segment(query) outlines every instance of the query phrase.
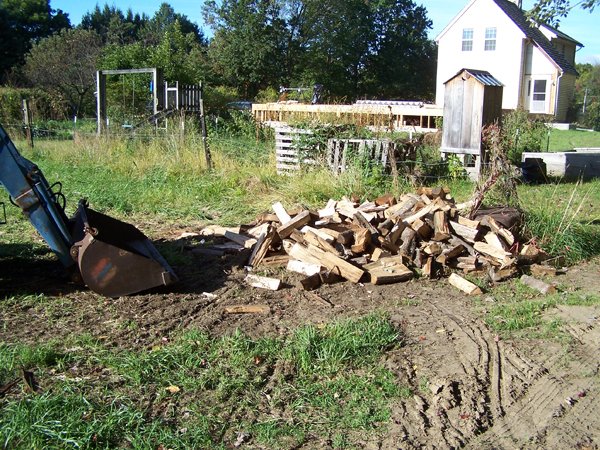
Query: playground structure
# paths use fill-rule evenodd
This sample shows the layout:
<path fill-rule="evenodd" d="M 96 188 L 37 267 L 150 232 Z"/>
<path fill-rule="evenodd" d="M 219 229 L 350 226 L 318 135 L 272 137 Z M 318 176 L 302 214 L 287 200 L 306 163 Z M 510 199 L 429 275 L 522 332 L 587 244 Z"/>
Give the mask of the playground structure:
<path fill-rule="evenodd" d="M 199 115 L 202 123 L 204 116 L 202 85 L 184 85 L 176 81 L 174 85 L 170 85 L 164 79 L 162 71 L 158 68 L 140 68 L 135 69 L 101 70 L 97 72 L 97 131 L 99 135 L 108 128 L 109 120 L 107 113 L 107 76 L 116 75 L 151 74 L 152 78 L 150 89 L 152 97 L 150 114 L 140 123 L 130 127 L 133 128 L 146 123 L 158 124 L 159 122 L 177 111 L 184 111 Z"/>

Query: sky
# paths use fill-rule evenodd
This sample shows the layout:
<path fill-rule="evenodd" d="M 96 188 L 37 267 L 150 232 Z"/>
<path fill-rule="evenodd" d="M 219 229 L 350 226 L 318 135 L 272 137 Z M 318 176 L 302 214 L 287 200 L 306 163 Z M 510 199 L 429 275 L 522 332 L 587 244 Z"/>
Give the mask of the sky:
<path fill-rule="evenodd" d="M 83 15 L 94 8 L 97 3 L 102 6 L 106 3 L 117 6 L 124 11 L 131 8 L 134 13 L 146 13 L 149 17 L 154 14 L 162 1 L 169 3 L 177 13 L 183 14 L 203 28 L 206 34 L 210 37 L 210 31 L 204 28 L 201 11 L 203 0 L 159 0 L 154 1 L 142 0 L 121 0 L 117 3 L 111 0 L 51 0 L 51 8 L 60 9 L 67 13 L 73 25 L 79 24 Z M 595 9 L 592 13 L 575 8 L 566 18 L 562 19 L 559 29 L 580 42 L 585 46 L 577 52 L 576 63 L 600 63 L 600 34 L 598 30 L 600 22 L 600 8 Z M 416 0 L 415 4 L 422 5 L 427 9 L 429 18 L 433 21 L 433 27 L 429 34 L 430 38 L 435 38 L 460 10 L 467 4 L 467 0 L 452 1 L 444 0 Z M 523 0 L 524 9 L 530 8 L 535 0 Z"/>

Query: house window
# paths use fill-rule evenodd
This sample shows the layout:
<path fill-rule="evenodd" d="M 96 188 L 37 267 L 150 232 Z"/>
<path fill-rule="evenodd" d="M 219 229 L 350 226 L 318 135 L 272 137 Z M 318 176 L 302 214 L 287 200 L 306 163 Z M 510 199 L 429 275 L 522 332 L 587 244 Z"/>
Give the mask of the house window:
<path fill-rule="evenodd" d="M 497 28 L 494 27 L 490 28 L 486 28 L 485 31 L 485 39 L 484 50 L 487 51 L 495 51 L 496 47 L 496 29 Z"/>
<path fill-rule="evenodd" d="M 463 28 L 462 41 L 462 51 L 472 51 L 473 47 L 473 29 L 471 28 L 465 28 L 464 30 Z"/>

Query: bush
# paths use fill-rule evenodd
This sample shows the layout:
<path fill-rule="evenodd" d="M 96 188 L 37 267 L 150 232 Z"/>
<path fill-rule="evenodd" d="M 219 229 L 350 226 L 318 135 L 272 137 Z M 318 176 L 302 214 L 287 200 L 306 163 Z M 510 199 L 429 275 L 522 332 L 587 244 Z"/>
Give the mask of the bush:
<path fill-rule="evenodd" d="M 30 111 L 34 121 L 56 119 L 63 119 L 66 117 L 64 111 L 66 111 L 65 106 L 61 100 L 51 96 L 43 90 L 37 89 L 26 89 L 20 88 L 0 87 L 0 121 L 5 127 L 14 126 L 23 122 L 22 103 L 22 99 L 28 99 Z"/>
<path fill-rule="evenodd" d="M 511 162 L 518 166 L 521 164 L 521 157 L 523 152 L 530 152 L 543 151 L 549 129 L 541 119 L 531 119 L 528 112 L 522 109 L 518 109 L 503 115 L 502 121 L 502 135 L 503 145 L 507 150 L 508 157 Z"/>
<path fill-rule="evenodd" d="M 600 131 L 600 102 L 597 101 L 592 103 L 587 107 L 586 112 L 584 118 L 584 125 L 596 131 Z"/>

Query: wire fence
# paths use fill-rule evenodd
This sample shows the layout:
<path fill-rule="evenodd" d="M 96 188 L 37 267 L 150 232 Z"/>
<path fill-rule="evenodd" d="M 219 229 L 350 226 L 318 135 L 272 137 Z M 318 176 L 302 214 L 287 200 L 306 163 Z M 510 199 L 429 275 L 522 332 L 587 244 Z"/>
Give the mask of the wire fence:
<path fill-rule="evenodd" d="M 416 153 L 417 158 L 399 160 L 395 161 L 395 170 L 389 160 L 383 165 L 360 158 L 349 159 L 348 164 L 352 170 L 362 172 L 365 177 L 395 178 L 399 177 L 415 183 L 431 183 L 439 181 L 465 179 L 470 176 L 463 164 L 453 158 L 443 160 L 440 154 L 435 156 Z M 227 157 L 251 159 L 258 163 L 270 164 L 275 153 L 274 139 L 260 142 L 248 136 L 242 138 L 229 135 L 225 132 L 214 132 L 209 134 L 209 141 L 212 148 L 217 149 Z M 95 121 L 87 120 L 75 122 L 49 122 L 31 123 L 32 142 L 65 141 L 92 139 L 98 138 Z M 145 141 L 178 138 L 187 139 L 200 138 L 198 131 L 191 127 L 188 134 L 178 126 L 173 125 L 167 128 L 163 127 L 146 126 L 135 129 L 124 127 L 112 127 L 102 135 L 107 138 L 140 140 Z M 27 127 L 22 123 L 7 123 L 3 125 L 13 140 L 24 140 L 27 136 Z M 311 166 L 302 166 L 300 171 L 329 168 L 326 161 L 319 161 Z M 489 165 L 481 164 L 484 172 Z"/>

